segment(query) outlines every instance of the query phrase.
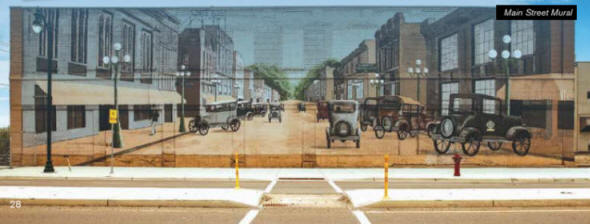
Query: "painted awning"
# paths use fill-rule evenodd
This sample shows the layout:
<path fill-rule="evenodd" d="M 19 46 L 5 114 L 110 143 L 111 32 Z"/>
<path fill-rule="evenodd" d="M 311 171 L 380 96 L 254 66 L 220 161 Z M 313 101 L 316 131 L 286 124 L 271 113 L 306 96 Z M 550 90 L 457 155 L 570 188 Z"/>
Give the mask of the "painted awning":
<path fill-rule="evenodd" d="M 91 84 L 67 81 L 52 81 L 53 105 L 109 105 L 114 103 L 114 90 L 112 85 L 107 85 Z M 121 105 L 136 105 L 159 104 L 176 104 L 181 103 L 181 95 L 174 91 L 159 90 L 154 88 L 142 88 L 126 87 L 118 86 L 118 103 Z M 47 92 L 47 81 L 36 81 L 35 83 L 45 92 Z"/>

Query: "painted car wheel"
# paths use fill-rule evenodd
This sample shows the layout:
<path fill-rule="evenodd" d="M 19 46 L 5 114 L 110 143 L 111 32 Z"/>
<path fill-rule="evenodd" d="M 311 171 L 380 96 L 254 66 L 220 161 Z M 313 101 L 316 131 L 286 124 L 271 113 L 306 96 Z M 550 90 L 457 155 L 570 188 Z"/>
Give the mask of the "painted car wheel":
<path fill-rule="evenodd" d="M 199 124 L 198 132 L 199 130 L 199 134 L 201 134 L 203 136 L 207 135 L 209 130 L 209 125 L 205 123 L 200 125 Z"/>
<path fill-rule="evenodd" d="M 238 119 L 234 119 L 230 124 L 230 127 L 233 132 L 237 132 L 239 129 L 241 125 L 241 123 Z"/>
<path fill-rule="evenodd" d="M 517 134 L 513 140 L 512 145 L 513 150 L 516 154 L 520 156 L 524 156 L 527 155 L 531 145 L 531 140 L 529 136 L 523 132 L 520 132 L 522 133 Z"/>
<path fill-rule="evenodd" d="M 382 127 L 378 126 L 377 125 L 374 129 L 375 135 L 376 138 L 381 139 L 384 137 L 385 132 Z"/>
<path fill-rule="evenodd" d="M 434 139 L 433 142 L 434 147 L 438 154 L 443 154 L 447 153 L 450 148 L 451 144 L 451 142 L 447 140 L 443 139 Z"/>
<path fill-rule="evenodd" d="M 467 141 L 461 144 L 462 146 L 463 153 L 469 156 L 474 156 L 478 153 L 481 143 L 481 141 L 478 135 L 474 133 L 472 134 L 471 134 L 467 137 Z"/>
<path fill-rule="evenodd" d="M 448 138 L 452 137 L 455 131 L 455 125 L 452 119 L 448 117 L 447 117 L 443 119 L 440 124 L 440 130 L 441 136 L 448 139 Z"/>

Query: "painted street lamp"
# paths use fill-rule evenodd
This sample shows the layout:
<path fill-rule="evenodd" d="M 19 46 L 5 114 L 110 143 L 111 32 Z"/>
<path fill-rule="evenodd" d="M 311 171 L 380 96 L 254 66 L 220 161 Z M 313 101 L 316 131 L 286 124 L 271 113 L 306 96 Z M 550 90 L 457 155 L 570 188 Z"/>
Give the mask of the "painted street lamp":
<path fill-rule="evenodd" d="M 427 76 L 429 72 L 428 68 L 426 67 L 421 68 L 422 61 L 419 59 L 417 59 L 415 63 L 415 68 L 411 67 L 408 68 L 408 72 L 410 76 L 415 76 L 417 81 L 416 90 L 417 91 L 416 94 L 417 101 L 420 102 L 421 84 L 421 78 Z"/>
<path fill-rule="evenodd" d="M 216 80 L 212 80 L 212 82 L 214 86 L 215 91 L 214 94 L 214 101 L 217 102 L 218 88 L 219 83 L 220 85 L 220 80 L 214 79 Z"/>
<path fill-rule="evenodd" d="M 190 72 L 188 72 L 186 67 L 185 65 L 181 65 L 180 70 L 181 71 L 177 72 L 177 77 L 181 77 L 182 80 L 181 85 L 181 117 L 180 121 L 179 132 L 183 133 L 186 132 L 185 125 L 185 109 L 184 105 L 185 91 L 185 76 L 190 76 Z"/>
<path fill-rule="evenodd" d="M 374 96 L 379 96 L 379 91 L 384 82 L 384 80 L 382 79 L 380 79 L 380 75 L 379 74 L 375 74 L 375 79 L 371 79 L 370 82 L 371 85 L 375 87 L 376 91 L 376 95 Z"/>
<path fill-rule="evenodd" d="M 118 80 L 120 75 L 119 72 L 119 63 L 121 62 L 119 58 L 120 50 L 122 49 L 122 45 L 118 42 L 113 45 L 114 51 L 115 49 L 115 54 L 111 56 L 107 56 L 103 57 L 103 61 L 105 65 L 112 64 L 114 67 L 113 82 L 114 80 L 114 108 L 117 112 L 117 123 L 113 124 L 112 127 L 113 134 L 112 139 L 112 148 L 121 148 L 123 144 L 120 133 L 119 111 L 118 104 Z M 127 54 L 123 56 L 123 63 L 127 63 L 131 62 L 131 56 Z"/>
<path fill-rule="evenodd" d="M 236 83 L 235 82 L 233 86 L 234 88 L 234 89 L 236 92 L 235 96 L 237 100 L 239 97 L 240 89 L 240 85 Z"/>
<path fill-rule="evenodd" d="M 51 173 L 55 172 L 52 162 L 52 127 L 53 119 L 52 115 L 53 111 L 52 98 L 52 90 L 53 50 L 54 46 L 53 39 L 53 26 L 49 20 L 47 19 L 47 15 L 43 14 L 40 9 L 36 9 L 34 16 L 35 17 L 31 27 L 36 34 L 40 34 L 44 29 L 47 37 L 47 48 L 46 46 L 47 54 L 47 87 L 46 110 L 46 133 L 47 135 L 46 140 L 47 154 L 46 152 L 47 160 L 43 172 L 47 173 Z"/>
<path fill-rule="evenodd" d="M 505 96 L 506 114 L 510 116 L 510 56 L 517 60 L 521 58 L 522 54 L 520 50 L 517 49 L 512 51 L 512 56 L 509 50 L 504 50 L 501 52 L 501 56 L 503 60 L 506 74 L 505 81 L 506 85 L 505 86 Z M 493 60 L 498 56 L 498 52 L 494 49 L 493 49 L 488 52 L 488 56 Z M 502 39 L 503 43 L 507 45 L 511 44 L 511 39 L 510 35 L 504 35 Z M 510 49 L 510 47 L 507 48 Z"/>

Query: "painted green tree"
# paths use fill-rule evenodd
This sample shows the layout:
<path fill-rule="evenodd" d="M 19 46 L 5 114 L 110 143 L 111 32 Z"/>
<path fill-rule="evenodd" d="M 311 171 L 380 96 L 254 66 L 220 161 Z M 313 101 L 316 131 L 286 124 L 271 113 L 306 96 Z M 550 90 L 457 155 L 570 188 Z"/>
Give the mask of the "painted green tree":
<path fill-rule="evenodd" d="M 316 65 L 309 70 L 304 78 L 298 84 L 295 88 L 294 93 L 295 98 L 300 100 L 304 100 L 304 95 L 305 89 L 306 89 L 312 84 L 314 80 L 318 80 L 320 76 L 322 69 L 328 66 L 332 67 L 337 68 L 340 66 L 340 62 L 336 59 L 328 59 L 326 60 L 320 64 Z M 334 77 L 335 80 L 341 80 L 342 78 L 343 77 L 339 77 L 339 73 L 335 72 Z"/>
<path fill-rule="evenodd" d="M 276 65 L 258 64 L 254 64 L 247 67 L 254 75 L 254 79 L 263 79 L 266 85 L 279 92 L 281 100 L 287 100 L 291 95 L 291 87 L 287 76 L 285 72 Z"/>

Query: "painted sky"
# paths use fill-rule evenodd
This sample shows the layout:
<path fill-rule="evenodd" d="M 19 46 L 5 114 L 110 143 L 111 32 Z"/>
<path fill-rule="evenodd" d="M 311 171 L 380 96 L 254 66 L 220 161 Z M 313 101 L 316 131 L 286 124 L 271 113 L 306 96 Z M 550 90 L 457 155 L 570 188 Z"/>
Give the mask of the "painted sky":
<path fill-rule="evenodd" d="M 72 7 L 184 7 L 233 7 L 270 6 L 384 6 L 491 6 L 498 4 L 574 4 L 578 5 L 578 19 L 576 22 L 575 49 L 576 47 L 576 61 L 590 61 L 590 44 L 585 41 L 590 34 L 590 2 L 582 0 L 534 0 L 530 1 L 522 0 L 502 0 L 498 1 L 488 0 L 467 0 L 457 1 L 423 0 L 403 1 L 381 0 L 327 0 L 323 1 L 315 0 L 300 0 L 296 1 L 276 0 L 204 0 L 198 1 L 186 0 L 182 0 L 162 2 L 161 0 L 129 0 L 125 1 L 115 0 L 87 1 L 71 0 L 0 0 L 0 127 L 8 126 L 9 122 L 8 88 L 4 85 L 8 83 L 9 61 L 9 6 Z M 340 55 L 348 49 L 338 49 L 333 55 Z M 284 66 L 298 66 L 295 64 L 287 64 Z M 357 47 L 355 43 L 351 48 Z"/>

